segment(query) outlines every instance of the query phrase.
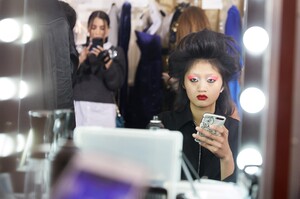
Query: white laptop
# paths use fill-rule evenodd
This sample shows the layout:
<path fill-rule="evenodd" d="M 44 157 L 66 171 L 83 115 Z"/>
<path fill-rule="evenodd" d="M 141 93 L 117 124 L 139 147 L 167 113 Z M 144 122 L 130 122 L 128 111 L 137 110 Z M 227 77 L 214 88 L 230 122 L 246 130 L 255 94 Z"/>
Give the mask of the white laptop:
<path fill-rule="evenodd" d="M 148 171 L 149 181 L 151 186 L 159 186 L 164 184 L 165 182 L 175 184 L 167 188 L 170 193 L 169 193 L 167 198 L 174 197 L 174 191 L 173 189 L 176 183 L 180 181 L 181 171 L 181 164 L 182 160 L 181 157 L 183 138 L 182 134 L 178 131 L 170 131 L 166 129 L 151 130 L 145 129 L 115 128 L 93 127 L 77 127 L 74 131 L 74 142 L 79 149 L 85 152 L 91 151 L 92 152 L 98 152 L 102 154 L 110 155 L 117 158 L 126 159 L 143 167 Z"/>

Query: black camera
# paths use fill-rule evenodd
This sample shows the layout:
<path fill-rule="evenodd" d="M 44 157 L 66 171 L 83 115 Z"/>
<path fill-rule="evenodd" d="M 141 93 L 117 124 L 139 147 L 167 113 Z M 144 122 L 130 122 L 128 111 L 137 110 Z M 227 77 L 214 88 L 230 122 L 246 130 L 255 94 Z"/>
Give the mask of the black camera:
<path fill-rule="evenodd" d="M 112 47 L 108 49 L 101 52 L 97 57 L 93 54 L 91 54 L 88 56 L 89 62 L 93 64 L 93 63 L 102 62 L 106 64 L 108 62 L 112 59 L 113 59 L 118 56 L 116 55 L 118 54 L 116 48 L 112 46 Z"/>
<path fill-rule="evenodd" d="M 102 60 L 105 64 L 106 63 L 111 59 L 114 59 L 117 55 L 117 51 L 115 47 L 112 46 L 112 47 L 107 50 L 102 51 L 98 56 L 98 59 Z"/>
<path fill-rule="evenodd" d="M 110 59 L 114 59 L 118 54 L 118 53 L 115 47 L 113 45 L 111 48 L 107 50 L 109 55 Z"/>

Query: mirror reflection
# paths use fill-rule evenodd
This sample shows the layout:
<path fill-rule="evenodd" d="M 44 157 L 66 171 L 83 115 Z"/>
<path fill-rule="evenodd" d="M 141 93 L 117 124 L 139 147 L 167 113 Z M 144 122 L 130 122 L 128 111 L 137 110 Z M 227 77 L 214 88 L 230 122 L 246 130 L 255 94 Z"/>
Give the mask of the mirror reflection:
<path fill-rule="evenodd" d="M 9 158 L 14 166 L 6 170 L 2 169 L 1 174 L 8 173 L 19 180 L 19 184 L 12 178 L 12 192 L 23 194 L 30 188 L 23 185 L 27 183 L 36 185 L 37 182 L 29 182 L 24 180 L 29 172 L 35 170 L 31 163 L 36 162 L 42 173 L 52 172 L 54 159 L 62 153 L 74 155 L 73 129 L 83 126 L 117 127 L 118 121 L 123 129 L 145 129 L 161 131 L 160 127 L 173 131 L 179 131 L 183 134 L 182 149 L 188 169 L 179 168 L 178 189 L 182 191 L 175 194 L 183 198 L 190 194 L 201 197 L 201 189 L 212 182 L 216 183 L 214 188 L 230 186 L 225 180 L 234 175 L 232 182 L 238 182 L 238 173 L 252 166 L 260 166 L 262 162 L 250 162 L 238 169 L 237 163 L 238 152 L 249 142 L 239 131 L 242 127 L 241 122 L 244 118 L 243 111 L 258 112 L 262 109 L 264 104 L 258 104 L 254 100 L 246 101 L 255 98 L 259 102 L 263 102 L 256 92 L 240 92 L 244 87 L 244 68 L 247 62 L 244 58 L 245 52 L 243 46 L 249 46 L 250 51 L 263 52 L 269 42 L 262 43 L 261 49 L 251 49 L 253 34 L 258 33 L 250 31 L 243 35 L 246 26 L 245 13 L 246 2 L 242 0 L 226 1 L 153 1 L 90 1 L 71 0 L 60 3 L 55 0 L 43 2 L 32 0 L 20 3 L 14 0 L 1 0 L 0 22 L 0 50 L 3 56 L 2 66 L 0 70 L 0 106 L 4 113 L 1 117 L 0 127 L 2 147 L 1 164 Z M 55 123 L 41 122 L 39 130 L 32 128 L 30 112 L 34 111 L 52 114 L 62 110 L 74 111 L 74 116 L 68 129 L 70 136 L 59 136 L 57 130 L 60 120 Z M 25 193 L 28 198 L 41 195 L 51 196 L 52 176 L 45 175 L 40 179 L 42 183 L 37 192 Z M 225 123 L 219 123 L 203 131 L 204 113 L 212 113 L 227 117 Z M 147 195 L 160 193 L 163 197 L 169 189 L 167 185 L 146 183 L 146 191 L 140 187 L 135 188 Z M 223 194 L 229 194 L 231 188 L 247 197 L 250 188 L 253 199 L 257 196 L 253 187 L 231 185 Z M 204 42 L 212 43 L 211 55 L 204 53 L 210 51 L 204 48 L 195 53 L 191 51 L 208 44 Z M 45 138 L 50 135 L 54 138 L 52 142 L 35 142 L 36 137 Z M 75 168 L 76 172 L 89 171 L 89 175 L 95 175 L 90 168 L 83 166 Z M 68 158 L 61 170 L 72 164 L 72 159 Z M 221 116 L 210 116 L 207 120 L 217 120 Z M 243 181 L 251 181 L 252 177 L 245 175 Z M 182 114 L 177 118 L 172 115 L 180 110 Z M 183 55 L 192 53 L 198 54 L 192 58 Z M 125 182 L 116 177 L 109 176 L 117 182 Z M 6 152 L 11 145 L 18 149 Z M 187 127 L 179 122 L 186 122 L 191 125 Z M 16 134 L 12 142 L 8 136 Z M 190 179 L 190 173 L 197 174 Z M 22 136 L 23 144 L 18 144 Z M 196 178 L 202 179 L 193 184 Z M 222 57 L 216 58 L 214 52 Z M 207 103 L 211 94 L 213 99 Z M 240 58 L 234 55 L 239 52 Z M 131 186 L 136 185 L 129 180 Z M 214 89 L 213 94 L 208 93 Z M 183 109 L 187 110 L 184 115 Z"/>

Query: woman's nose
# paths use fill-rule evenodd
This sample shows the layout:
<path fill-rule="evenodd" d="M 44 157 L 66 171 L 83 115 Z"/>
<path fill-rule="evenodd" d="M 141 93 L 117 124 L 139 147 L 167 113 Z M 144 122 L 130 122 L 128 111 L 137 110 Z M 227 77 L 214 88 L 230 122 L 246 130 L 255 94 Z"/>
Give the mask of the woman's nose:
<path fill-rule="evenodd" d="M 200 91 L 206 91 L 207 85 L 205 82 L 199 81 L 197 85 L 197 90 Z"/>
<path fill-rule="evenodd" d="M 97 35 L 101 33 L 101 30 L 100 29 L 96 29 L 95 33 L 97 34 Z"/>

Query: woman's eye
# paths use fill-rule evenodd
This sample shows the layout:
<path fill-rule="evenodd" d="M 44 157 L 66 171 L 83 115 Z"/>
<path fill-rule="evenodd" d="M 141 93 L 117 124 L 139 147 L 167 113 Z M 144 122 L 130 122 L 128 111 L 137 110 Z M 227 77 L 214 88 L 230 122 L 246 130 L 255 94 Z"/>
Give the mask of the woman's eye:
<path fill-rule="evenodd" d="M 193 82 L 198 82 L 198 78 L 194 77 L 195 78 L 191 78 L 190 81 Z"/>
<path fill-rule="evenodd" d="M 214 83 L 216 80 L 212 78 L 210 78 L 206 80 L 208 81 L 206 82 L 210 83 Z"/>

